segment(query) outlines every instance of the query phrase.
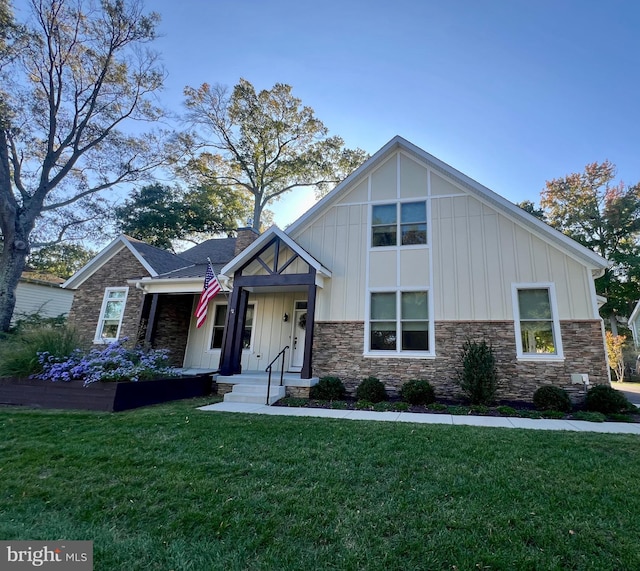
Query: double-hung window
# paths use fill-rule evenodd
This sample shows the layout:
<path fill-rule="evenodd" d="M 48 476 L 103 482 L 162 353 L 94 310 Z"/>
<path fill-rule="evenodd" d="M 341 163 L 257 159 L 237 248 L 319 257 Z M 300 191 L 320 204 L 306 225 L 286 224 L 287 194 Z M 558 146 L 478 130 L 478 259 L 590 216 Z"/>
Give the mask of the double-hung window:
<path fill-rule="evenodd" d="M 557 314 L 553 284 L 528 284 L 524 285 L 514 284 L 514 307 L 516 338 L 518 357 L 525 358 L 562 358 L 563 354 L 559 321 Z"/>
<path fill-rule="evenodd" d="M 370 311 L 369 328 L 370 332 L 369 345 L 370 351 L 400 352 L 429 352 L 429 330 L 428 291 L 397 291 L 395 292 L 372 292 L 370 300 Z"/>
<path fill-rule="evenodd" d="M 372 247 L 419 245 L 427 243 L 427 226 L 426 205 L 424 201 L 375 205 L 372 208 Z"/>
<path fill-rule="evenodd" d="M 121 288 L 106 288 L 98 321 L 94 342 L 97 343 L 111 343 L 119 339 L 128 292 L 128 287 Z"/>
<path fill-rule="evenodd" d="M 224 330 L 226 324 L 227 304 L 223 304 L 219 303 L 214 306 L 214 311 L 213 328 L 210 346 L 211 349 L 221 349 L 222 345 Z M 242 346 L 243 349 L 250 349 L 252 345 L 252 337 L 255 307 L 254 304 L 248 304 L 245 322 L 245 326 L 243 331 Z"/>

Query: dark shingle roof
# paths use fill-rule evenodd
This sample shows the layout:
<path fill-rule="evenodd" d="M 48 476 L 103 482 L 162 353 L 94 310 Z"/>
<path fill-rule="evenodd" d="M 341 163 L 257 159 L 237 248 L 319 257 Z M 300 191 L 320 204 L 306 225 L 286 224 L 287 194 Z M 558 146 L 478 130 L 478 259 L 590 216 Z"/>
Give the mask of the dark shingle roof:
<path fill-rule="evenodd" d="M 207 266 L 207 257 L 211 260 L 214 271 L 218 276 L 220 270 L 234 257 L 236 238 L 222 238 L 220 239 L 211 239 L 193 247 L 179 255 L 181 259 L 187 261 L 179 268 L 167 271 L 157 277 L 160 279 L 174 279 L 198 277 L 204 278 Z"/>
<path fill-rule="evenodd" d="M 163 274 L 190 265 L 190 260 L 183 257 L 150 245 L 136 239 L 127 236 L 128 240 L 135 249 L 158 274 Z"/>
<path fill-rule="evenodd" d="M 209 257 L 213 265 L 221 264 L 221 267 L 233 259 L 235 250 L 236 238 L 221 238 L 219 239 L 210 239 L 185 251 L 180 254 L 181 257 L 187 259 L 195 264 L 206 264 Z"/>

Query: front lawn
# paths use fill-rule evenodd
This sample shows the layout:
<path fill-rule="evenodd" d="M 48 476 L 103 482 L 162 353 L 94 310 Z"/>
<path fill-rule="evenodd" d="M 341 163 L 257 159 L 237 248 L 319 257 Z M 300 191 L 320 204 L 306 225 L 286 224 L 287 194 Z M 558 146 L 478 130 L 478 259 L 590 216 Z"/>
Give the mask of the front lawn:
<path fill-rule="evenodd" d="M 203 412 L 193 409 L 207 400 L 197 399 L 116 414 L 0 408 L 0 539 L 93 539 L 95 570 L 332 569 L 445 569 L 449 570 L 506 569 L 640 569 L 640 501 L 636 483 L 640 468 L 640 439 L 636 436 L 476 428 L 463 426 L 419 425 Z"/>

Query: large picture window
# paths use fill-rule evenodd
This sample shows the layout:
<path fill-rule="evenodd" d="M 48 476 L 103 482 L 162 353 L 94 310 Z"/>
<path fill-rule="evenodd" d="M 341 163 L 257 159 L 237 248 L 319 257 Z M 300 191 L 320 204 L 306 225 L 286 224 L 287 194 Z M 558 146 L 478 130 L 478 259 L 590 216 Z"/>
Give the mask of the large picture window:
<path fill-rule="evenodd" d="M 122 288 L 106 288 L 96 331 L 94 342 L 99 343 L 112 343 L 119 339 L 125 309 L 128 292 L 128 287 Z"/>
<path fill-rule="evenodd" d="M 426 291 L 403 292 L 379 292 L 371 293 L 369 328 L 370 332 L 369 347 L 371 351 L 414 352 L 429 352 L 429 326 L 428 295 Z"/>
<path fill-rule="evenodd" d="M 404 246 L 426 244 L 427 240 L 426 231 L 427 227 L 426 204 L 423 200 L 418 202 L 412 202 L 377 205 L 372 206 L 372 247 L 396 246 L 400 245 Z"/>
<path fill-rule="evenodd" d="M 210 347 L 212 349 L 221 349 L 222 345 L 224 330 L 226 322 L 227 308 L 227 304 L 216 304 L 214 311 L 213 328 Z M 255 309 L 254 304 L 248 304 L 247 311 L 243 334 L 242 349 L 250 349 L 252 342 L 252 335 L 254 319 L 254 313 Z"/>
<path fill-rule="evenodd" d="M 562 357 L 562 346 L 560 336 L 560 329 L 552 285 L 530 285 L 526 286 L 515 285 L 514 307 L 518 356 L 522 357 L 545 358 Z"/>

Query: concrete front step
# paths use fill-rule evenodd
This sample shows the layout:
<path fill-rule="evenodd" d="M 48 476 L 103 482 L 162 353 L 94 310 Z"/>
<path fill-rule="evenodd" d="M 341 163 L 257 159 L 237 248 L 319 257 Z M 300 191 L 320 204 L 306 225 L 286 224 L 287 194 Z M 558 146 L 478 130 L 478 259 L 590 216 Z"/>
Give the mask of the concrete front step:
<path fill-rule="evenodd" d="M 249 403 L 258 403 L 265 404 L 267 400 L 267 386 L 263 384 L 259 385 L 255 384 L 236 384 L 231 392 L 224 395 L 224 402 Z M 277 386 L 271 386 L 269 393 L 269 400 L 268 404 L 272 404 L 285 397 L 286 393 L 285 387 Z"/>

